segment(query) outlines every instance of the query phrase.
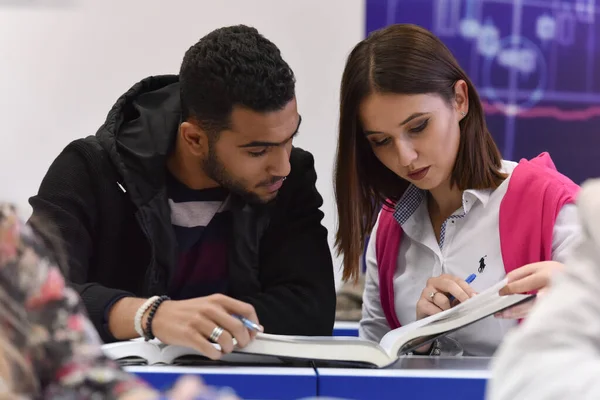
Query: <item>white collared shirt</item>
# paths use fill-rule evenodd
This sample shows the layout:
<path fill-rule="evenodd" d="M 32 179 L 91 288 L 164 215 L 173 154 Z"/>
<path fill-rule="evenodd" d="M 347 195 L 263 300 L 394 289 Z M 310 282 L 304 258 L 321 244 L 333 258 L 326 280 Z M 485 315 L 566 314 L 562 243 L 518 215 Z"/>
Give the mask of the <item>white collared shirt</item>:
<path fill-rule="evenodd" d="M 395 309 L 399 321 L 403 326 L 416 320 L 416 304 L 429 278 L 445 274 L 455 275 L 464 279 L 474 272 L 478 277 L 470 284 L 476 292 L 481 292 L 504 278 L 506 274 L 501 252 L 499 232 L 499 208 L 508 186 L 510 176 L 496 190 L 464 190 L 462 198 L 462 207 L 452 214 L 443 224 L 439 244 L 435 236 L 427 209 L 426 192 L 410 185 L 395 208 L 394 217 L 401 225 L 404 233 L 400 247 L 394 281 Z M 361 337 L 378 342 L 390 329 L 380 303 L 378 271 L 376 255 L 376 243 L 377 221 L 370 238 L 366 255 L 367 270 L 363 303 L 363 313 L 359 331 Z M 493 354 L 507 331 L 517 322 L 489 317 L 449 335 L 460 343 L 466 355 L 489 356 Z M 564 206 L 559 213 L 553 231 L 552 259 L 563 263 L 579 237 L 580 230 L 576 205 L 569 204 Z M 513 162 L 503 161 L 503 172 L 511 173 L 517 164 Z"/>

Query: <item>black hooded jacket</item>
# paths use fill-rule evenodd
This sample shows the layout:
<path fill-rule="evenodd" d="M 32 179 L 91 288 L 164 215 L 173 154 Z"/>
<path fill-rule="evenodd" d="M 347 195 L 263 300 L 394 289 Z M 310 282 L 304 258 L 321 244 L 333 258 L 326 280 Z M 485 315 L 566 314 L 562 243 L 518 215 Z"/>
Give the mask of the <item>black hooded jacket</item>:
<path fill-rule="evenodd" d="M 105 325 L 105 309 L 115 299 L 124 295 L 143 297 L 165 293 L 177 261 L 177 244 L 171 221 L 165 183 L 166 159 L 173 146 L 180 121 L 179 85 L 177 75 L 144 78 L 119 98 L 96 135 L 73 141 L 62 152 L 51 165 L 41 184 L 38 194 L 30 199 L 34 215 L 58 227 L 69 258 L 67 275 L 69 282 L 81 295 L 90 317 L 105 342 L 115 341 Z M 316 175 L 312 154 L 295 147 L 290 156 L 291 171 L 275 201 L 265 206 L 247 204 L 240 198 L 233 197 L 231 235 L 228 242 L 229 295 L 253 305 L 267 333 L 303 335 L 331 335 L 335 311 L 335 292 L 332 261 L 325 228 L 321 225 L 323 200 L 316 188 Z"/>

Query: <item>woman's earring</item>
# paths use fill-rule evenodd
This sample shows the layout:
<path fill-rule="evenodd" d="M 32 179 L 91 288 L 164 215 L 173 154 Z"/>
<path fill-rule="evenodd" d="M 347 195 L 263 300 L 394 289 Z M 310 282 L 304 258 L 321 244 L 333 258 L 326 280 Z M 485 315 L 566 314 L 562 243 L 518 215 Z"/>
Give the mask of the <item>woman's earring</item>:
<path fill-rule="evenodd" d="M 462 116 L 463 117 L 467 116 L 466 115 L 466 112 L 461 111 L 460 113 Z"/>

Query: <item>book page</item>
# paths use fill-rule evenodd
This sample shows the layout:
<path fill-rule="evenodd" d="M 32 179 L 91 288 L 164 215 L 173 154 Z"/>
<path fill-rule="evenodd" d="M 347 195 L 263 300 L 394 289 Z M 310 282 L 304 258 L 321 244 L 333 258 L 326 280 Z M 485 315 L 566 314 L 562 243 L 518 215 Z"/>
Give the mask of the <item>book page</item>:
<path fill-rule="evenodd" d="M 114 360 L 118 360 L 132 358 L 136 358 L 144 360 L 150 365 L 160 361 L 161 357 L 161 352 L 159 346 L 156 342 L 147 342 L 142 339 L 134 339 L 127 341 L 116 342 L 102 345 L 102 351 L 107 357 Z"/>
<path fill-rule="evenodd" d="M 464 302 L 459 304 L 452 308 L 403 326 L 395 330 L 390 331 L 384 336 L 380 342 L 381 347 L 388 351 L 395 347 L 395 344 L 406 334 L 415 330 L 432 324 L 438 321 L 442 321 L 458 319 L 471 312 L 501 297 L 498 293 L 508 282 L 506 278 L 482 292 Z"/>
<path fill-rule="evenodd" d="M 388 350 L 391 354 L 403 354 L 425 343 L 428 339 L 431 340 L 463 328 L 477 322 L 494 314 L 518 304 L 535 299 L 536 295 L 524 294 L 515 294 L 511 295 L 491 297 L 488 302 L 483 302 L 480 306 L 472 308 L 466 311 L 457 312 L 412 331 L 408 333 L 400 339 L 392 349 Z"/>
<path fill-rule="evenodd" d="M 355 337 L 336 337 L 328 336 L 318 337 L 278 335 L 259 333 L 251 343 L 244 348 L 235 350 L 236 352 L 260 355 L 268 355 L 281 357 L 314 360 L 326 360 L 342 362 L 368 363 L 381 367 L 389 364 L 396 359 L 390 359 L 385 350 L 380 347 L 378 343 Z"/>
<path fill-rule="evenodd" d="M 504 279 L 472 298 L 464 302 L 459 304 L 452 308 L 457 313 L 467 313 L 472 310 L 479 307 L 483 304 L 492 301 L 493 299 L 500 298 L 499 291 L 508 284 L 508 279 L 504 277 Z"/>

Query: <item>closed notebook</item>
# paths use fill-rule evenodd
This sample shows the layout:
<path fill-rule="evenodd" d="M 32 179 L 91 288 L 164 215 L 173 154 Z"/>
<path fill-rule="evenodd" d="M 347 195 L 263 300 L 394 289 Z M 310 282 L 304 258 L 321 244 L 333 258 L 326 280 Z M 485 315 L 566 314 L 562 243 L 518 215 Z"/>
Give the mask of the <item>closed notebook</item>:
<path fill-rule="evenodd" d="M 335 364 L 353 364 L 382 368 L 392 364 L 401 356 L 425 344 L 496 313 L 526 301 L 533 299 L 536 295 L 519 295 L 499 296 L 498 291 L 506 285 L 506 279 L 472 298 L 450 309 L 412 323 L 388 332 L 379 343 L 351 337 L 315 337 L 260 334 L 246 347 L 224 357 L 225 362 L 259 363 L 265 360 L 308 360 L 329 362 Z M 111 358 L 122 362 L 133 359 L 139 359 L 150 365 L 178 363 L 178 359 L 192 356 L 203 357 L 200 353 L 186 347 L 165 345 L 159 342 L 145 342 L 138 340 L 108 344 L 103 346 L 105 353 Z"/>

